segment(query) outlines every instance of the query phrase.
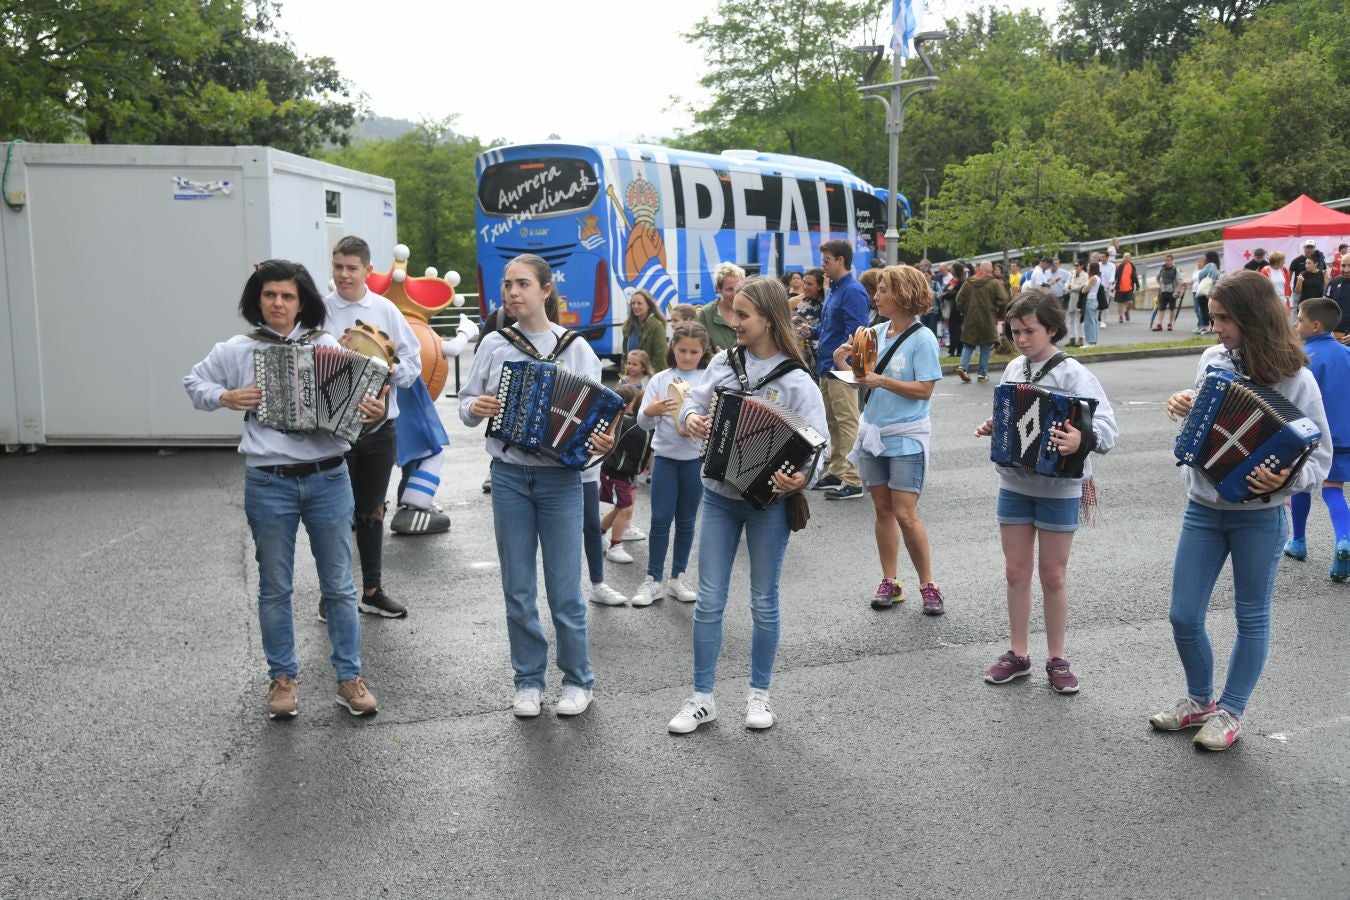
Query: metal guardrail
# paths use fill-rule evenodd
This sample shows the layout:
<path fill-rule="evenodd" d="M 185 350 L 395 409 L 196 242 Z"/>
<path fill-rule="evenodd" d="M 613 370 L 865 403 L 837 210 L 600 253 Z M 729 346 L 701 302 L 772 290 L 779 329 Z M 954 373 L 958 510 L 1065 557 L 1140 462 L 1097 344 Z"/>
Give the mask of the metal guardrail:
<path fill-rule="evenodd" d="M 1139 244 L 1148 244 L 1173 238 L 1213 231 L 1254 220 L 1269 214 L 1274 210 L 1264 212 L 1129 235 L 1124 235 L 1093 240 L 1061 244 L 1060 252 L 1075 255 L 1085 251 L 1101 250 L 1107 247 L 1113 238 L 1117 240 L 1123 248 L 1135 247 L 1134 255 L 1138 257 L 1137 248 Z M 964 258 L 970 262 L 1002 260 L 1002 251 Z M 1029 254 L 1039 254 L 1039 248 L 1028 248 L 1008 251 L 1009 258 L 1023 259 Z M 1350 207 L 1350 197 L 1320 203 L 1329 208 L 1338 209 Z M 950 259 L 942 261 L 950 263 L 956 260 Z"/>

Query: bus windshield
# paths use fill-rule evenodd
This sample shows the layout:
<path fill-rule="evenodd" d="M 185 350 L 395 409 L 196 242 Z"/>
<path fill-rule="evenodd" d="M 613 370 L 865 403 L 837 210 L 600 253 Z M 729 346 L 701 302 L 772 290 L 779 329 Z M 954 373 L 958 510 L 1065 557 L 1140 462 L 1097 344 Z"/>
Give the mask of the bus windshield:
<path fill-rule="evenodd" d="M 485 168 L 479 180 L 478 199 L 481 210 L 490 215 L 544 217 L 589 208 L 599 191 L 599 184 L 592 166 L 584 160 L 573 158 L 551 157 L 499 163 Z"/>

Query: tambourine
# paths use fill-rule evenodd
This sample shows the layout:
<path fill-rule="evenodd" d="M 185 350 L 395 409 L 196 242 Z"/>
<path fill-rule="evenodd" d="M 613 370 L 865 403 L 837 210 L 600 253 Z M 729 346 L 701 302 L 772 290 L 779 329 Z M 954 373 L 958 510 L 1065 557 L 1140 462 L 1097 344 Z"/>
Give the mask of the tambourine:
<path fill-rule="evenodd" d="M 877 346 L 875 333 L 871 329 L 864 327 L 859 327 L 855 332 L 853 340 L 853 348 L 851 354 L 851 365 L 854 376 L 859 379 L 874 371 L 877 361 Z"/>
<path fill-rule="evenodd" d="M 346 330 L 338 340 L 342 346 L 371 358 L 381 359 L 391 366 L 398 362 L 396 347 L 391 338 L 383 330 L 357 319 L 354 327 Z"/>
<path fill-rule="evenodd" d="M 679 411 L 692 388 L 689 383 L 682 381 L 675 381 L 668 386 L 667 399 L 676 401 L 675 411 L 669 414 L 678 421 L 679 415 Z"/>

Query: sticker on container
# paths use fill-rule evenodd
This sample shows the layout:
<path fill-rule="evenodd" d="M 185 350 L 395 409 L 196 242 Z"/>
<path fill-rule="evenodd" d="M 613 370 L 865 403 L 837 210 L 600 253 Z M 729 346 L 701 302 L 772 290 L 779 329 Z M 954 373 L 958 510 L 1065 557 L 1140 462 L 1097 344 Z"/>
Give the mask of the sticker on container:
<path fill-rule="evenodd" d="M 173 200 L 195 200 L 210 199 L 217 196 L 229 196 L 233 191 L 232 182 L 224 180 L 217 180 L 206 182 L 195 181 L 179 176 L 172 176 L 173 188 Z"/>

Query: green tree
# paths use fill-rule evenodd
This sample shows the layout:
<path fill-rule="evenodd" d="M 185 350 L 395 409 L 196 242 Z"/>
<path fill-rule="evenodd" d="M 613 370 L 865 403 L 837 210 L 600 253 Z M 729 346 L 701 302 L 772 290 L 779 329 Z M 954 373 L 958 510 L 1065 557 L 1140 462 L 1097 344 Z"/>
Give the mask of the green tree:
<path fill-rule="evenodd" d="M 1060 20 L 1066 51 L 1076 60 L 1087 61 L 1098 55 L 1104 61 L 1121 68 L 1138 68 L 1151 59 L 1166 70 L 1201 36 L 1208 25 L 1216 23 L 1236 33 L 1258 9 L 1284 0 L 1211 0 L 1207 2 L 1192 0 L 1135 0 L 1127 4 L 1115 0 L 1069 0 Z"/>
<path fill-rule="evenodd" d="M 1046 140 L 1030 141 L 1017 129 L 1007 141 L 997 141 L 990 153 L 976 155 L 946 168 L 941 192 L 933 199 L 927 224 L 927 242 L 946 248 L 959 255 L 973 255 L 981 252 L 1002 251 L 1006 263 L 1010 251 L 1022 247 L 1054 248 L 1082 234 L 1084 225 L 1079 210 L 1089 202 L 1120 200 L 1119 176 L 1091 173 L 1054 151 Z M 925 241 L 922 220 L 901 236 L 901 247 L 913 252 Z"/>
<path fill-rule="evenodd" d="M 342 141 L 356 111 L 347 98 L 347 88 L 330 59 L 299 59 L 276 29 L 278 5 L 268 0 L 0 0 L 0 137 L 34 140 L 145 143 L 259 143 L 305 153 L 328 141 Z"/>
<path fill-rule="evenodd" d="M 474 137 L 446 136 L 454 117 L 421 123 L 417 128 L 395 139 L 371 141 L 328 150 L 322 155 L 327 161 L 396 180 L 399 242 L 409 245 L 412 270 L 419 273 L 428 266 L 459 271 L 463 277 L 465 290 L 473 291 L 476 272 L 476 239 L 474 231 L 476 194 L 475 158 L 489 146 Z"/>
<path fill-rule="evenodd" d="M 678 138 L 679 146 L 713 152 L 735 146 L 826 159 L 843 164 L 870 181 L 885 177 L 885 140 L 879 106 L 864 103 L 857 91 L 867 58 L 850 50 L 854 45 L 883 42 L 890 24 L 881 17 L 884 0 L 722 0 L 715 15 L 701 19 L 685 37 L 705 48 L 708 72 L 699 81 L 713 93 L 712 104 L 695 112 L 696 131 Z"/>

